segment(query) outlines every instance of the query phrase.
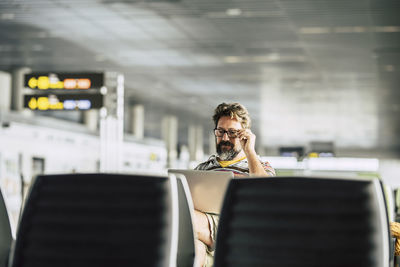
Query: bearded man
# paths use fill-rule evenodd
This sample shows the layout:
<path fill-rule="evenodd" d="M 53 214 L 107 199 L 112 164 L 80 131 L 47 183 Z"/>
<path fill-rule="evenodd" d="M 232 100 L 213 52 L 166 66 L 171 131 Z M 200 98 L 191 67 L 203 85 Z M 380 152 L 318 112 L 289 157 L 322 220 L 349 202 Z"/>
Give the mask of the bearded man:
<path fill-rule="evenodd" d="M 275 171 L 268 162 L 263 162 L 255 151 L 255 143 L 256 137 L 250 129 L 251 121 L 248 111 L 244 106 L 238 103 L 221 103 L 215 110 L 213 117 L 215 127 L 214 132 L 216 140 L 216 146 L 217 154 L 211 156 L 207 161 L 200 164 L 194 169 L 199 170 L 232 171 L 235 176 L 275 176 Z M 213 262 L 213 250 L 219 218 L 218 214 L 205 213 L 195 210 L 195 227 L 197 235 L 196 254 L 196 262 L 195 266 L 212 266 Z"/>

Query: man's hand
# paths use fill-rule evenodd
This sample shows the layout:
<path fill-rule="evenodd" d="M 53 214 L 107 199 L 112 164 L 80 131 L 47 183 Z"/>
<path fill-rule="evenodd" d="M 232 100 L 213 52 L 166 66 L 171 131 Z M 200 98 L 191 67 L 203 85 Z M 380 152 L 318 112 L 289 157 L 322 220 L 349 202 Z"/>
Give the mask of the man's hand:
<path fill-rule="evenodd" d="M 248 163 L 250 176 L 251 175 L 256 176 L 269 176 L 269 175 L 264 168 L 261 163 L 255 151 L 255 144 L 256 136 L 252 132 L 250 129 L 240 129 L 242 130 L 238 130 L 237 135 L 240 141 L 243 150 L 246 155 Z"/>
<path fill-rule="evenodd" d="M 237 135 L 240 141 L 242 148 L 246 155 L 247 157 L 249 154 L 250 153 L 255 153 L 255 143 L 256 137 L 252 132 L 250 129 L 240 129 L 242 130 L 238 130 Z"/>

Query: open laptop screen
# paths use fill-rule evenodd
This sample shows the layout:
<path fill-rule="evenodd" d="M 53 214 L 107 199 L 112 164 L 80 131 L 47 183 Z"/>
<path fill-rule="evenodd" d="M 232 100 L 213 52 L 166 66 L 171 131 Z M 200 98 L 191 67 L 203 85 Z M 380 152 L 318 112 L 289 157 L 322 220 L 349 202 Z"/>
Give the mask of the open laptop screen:
<path fill-rule="evenodd" d="M 191 170 L 171 169 L 167 171 L 174 174 L 178 173 L 184 175 L 187 181 L 193 201 L 194 207 L 195 209 L 203 212 L 214 213 L 219 214 L 222 207 L 223 202 L 226 189 L 230 180 L 234 177 L 232 172 L 218 171 L 205 171 Z"/>

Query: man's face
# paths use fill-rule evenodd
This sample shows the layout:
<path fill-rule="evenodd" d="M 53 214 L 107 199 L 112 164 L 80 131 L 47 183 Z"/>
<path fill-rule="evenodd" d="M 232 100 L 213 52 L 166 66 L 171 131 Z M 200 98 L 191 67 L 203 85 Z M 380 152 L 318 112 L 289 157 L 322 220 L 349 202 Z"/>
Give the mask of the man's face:
<path fill-rule="evenodd" d="M 234 118 L 233 119 L 228 116 L 224 116 L 219 119 L 216 129 L 217 134 L 216 135 L 216 147 L 217 153 L 220 159 L 225 161 L 232 160 L 239 154 L 242 149 L 239 139 L 233 134 L 238 130 L 243 129 L 241 123 Z"/>

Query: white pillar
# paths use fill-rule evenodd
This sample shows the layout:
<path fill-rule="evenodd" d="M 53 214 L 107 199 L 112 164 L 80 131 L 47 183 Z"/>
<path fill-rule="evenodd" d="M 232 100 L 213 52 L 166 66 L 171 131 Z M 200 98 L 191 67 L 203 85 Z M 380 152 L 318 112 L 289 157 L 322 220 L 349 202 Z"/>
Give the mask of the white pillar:
<path fill-rule="evenodd" d="M 162 135 L 164 142 L 165 140 L 167 151 L 167 168 L 174 168 L 175 166 L 176 161 L 177 157 L 178 129 L 178 121 L 176 116 L 175 116 L 168 115 L 163 118 L 162 125 Z"/>
<path fill-rule="evenodd" d="M 210 155 L 215 154 L 216 154 L 216 138 L 213 132 L 209 134 L 209 153 Z"/>
<path fill-rule="evenodd" d="M 194 125 L 189 125 L 188 130 L 188 141 L 189 155 L 190 161 L 195 161 L 196 159 L 196 126 Z"/>
<path fill-rule="evenodd" d="M 23 99 L 24 79 L 24 75 L 29 73 L 32 71 L 28 68 L 24 67 L 25 68 L 21 68 L 14 70 L 13 74 L 12 85 L 12 106 L 11 104 L 12 109 L 18 111 L 22 111 L 24 107 L 23 106 Z"/>
<path fill-rule="evenodd" d="M 197 128 L 196 133 L 196 159 L 197 161 L 201 161 L 202 160 L 204 155 L 203 144 L 204 143 L 203 136 L 203 127 L 199 125 Z"/>
<path fill-rule="evenodd" d="M 0 71 L 0 111 L 7 112 L 10 110 L 11 104 L 11 74 L 4 72 Z"/>
<path fill-rule="evenodd" d="M 192 161 L 201 161 L 203 158 L 204 153 L 203 148 L 203 127 L 199 125 L 190 125 L 188 131 L 188 143 L 189 147 L 190 159 Z"/>
<path fill-rule="evenodd" d="M 190 168 L 190 158 L 188 146 L 184 145 L 181 145 L 180 147 L 179 162 L 179 166 L 176 167 L 180 169 L 185 169 Z"/>
<path fill-rule="evenodd" d="M 99 114 L 98 110 L 86 110 L 88 111 L 83 111 L 83 119 L 84 123 L 90 131 L 96 132 L 98 128 Z"/>
<path fill-rule="evenodd" d="M 138 139 L 143 139 L 144 135 L 144 106 L 139 104 L 137 105 L 132 106 L 131 111 L 131 130 L 133 135 Z"/>
<path fill-rule="evenodd" d="M 100 111 L 100 137 L 101 143 L 100 170 L 103 172 L 118 172 L 122 171 L 122 158 L 123 136 L 124 123 L 123 119 L 124 111 L 124 75 L 114 72 L 105 72 L 105 86 L 107 89 L 107 93 L 105 97 L 105 102 L 104 107 Z"/>

